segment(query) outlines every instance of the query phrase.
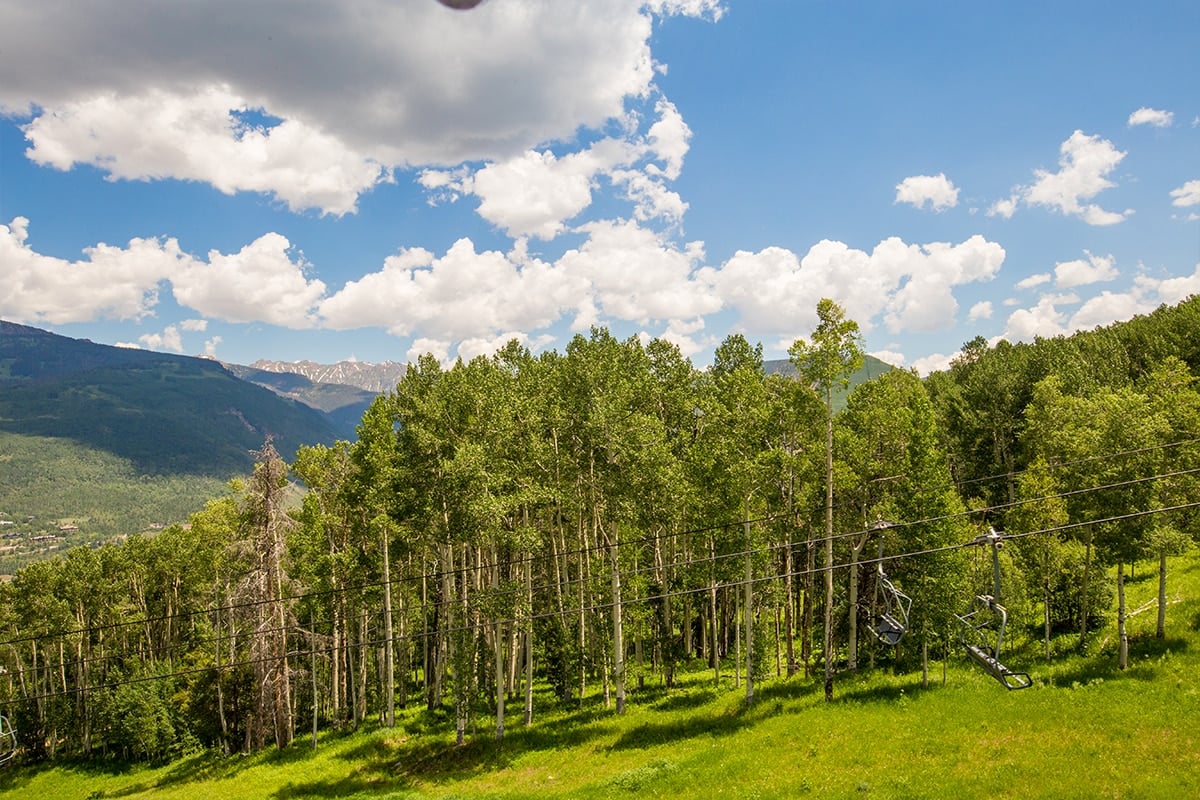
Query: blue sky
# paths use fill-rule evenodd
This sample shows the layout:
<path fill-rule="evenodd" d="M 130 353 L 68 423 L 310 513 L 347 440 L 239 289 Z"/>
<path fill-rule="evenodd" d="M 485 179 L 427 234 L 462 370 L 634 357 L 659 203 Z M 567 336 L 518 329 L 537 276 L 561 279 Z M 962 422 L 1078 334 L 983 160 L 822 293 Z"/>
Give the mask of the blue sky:
<path fill-rule="evenodd" d="M 1108 324 L 1200 292 L 1200 9 L 1196 2 L 837 3 L 781 0 L 488 0 L 472 11 L 450 11 L 433 0 L 263 0 L 102 0 L 70 6 L 0 0 L 0 318 L 96 341 L 252 363 L 255 359 L 405 361 L 430 351 L 446 362 L 489 352 L 515 336 L 534 350 L 562 349 L 573 334 L 603 324 L 619 335 L 669 338 L 701 367 L 728 333 L 742 332 L 774 358 L 812 331 L 818 299 L 832 297 L 861 325 L 868 352 L 923 373 L 940 367 L 974 336 L 1022 341 Z"/>

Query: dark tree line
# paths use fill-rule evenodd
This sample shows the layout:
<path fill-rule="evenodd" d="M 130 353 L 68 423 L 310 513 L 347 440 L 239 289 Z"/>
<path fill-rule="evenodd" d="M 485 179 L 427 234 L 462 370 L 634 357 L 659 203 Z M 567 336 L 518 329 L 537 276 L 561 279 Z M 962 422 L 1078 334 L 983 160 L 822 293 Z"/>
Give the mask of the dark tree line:
<path fill-rule="evenodd" d="M 1015 628 L 1032 641 L 1085 643 L 1117 599 L 1117 626 L 1124 644 L 1124 570 L 1149 559 L 1157 568 L 1194 538 L 1200 431 L 1196 300 L 1111 329 L 1024 345 L 969 343 L 949 370 L 924 380 L 898 369 L 857 387 L 834 415 L 833 393 L 860 357 L 856 327 L 833 302 L 822 301 L 818 332 L 790 349 L 800 380 L 765 374 L 761 349 L 734 335 L 717 347 L 712 368 L 700 371 L 666 341 L 618 340 L 603 329 L 575 338 L 564 351 L 533 355 L 514 341 L 494 356 L 446 367 L 424 357 L 364 414 L 354 442 L 303 448 L 289 467 L 265 444 L 252 477 L 180 527 L 28 566 L 0 590 L 0 700 L 29 757 L 84 756 L 156 760 L 204 746 L 230 752 L 288 745 L 306 730 L 394 722 L 396 709 L 419 705 L 447 716 L 460 742 L 483 727 L 500 739 L 511 717 L 535 721 L 534 685 L 551 686 L 560 704 L 580 704 L 596 697 L 618 714 L 648 681 L 671 688 L 685 669 L 744 686 L 747 704 L 762 679 L 822 680 L 829 697 L 841 670 L 918 667 L 955 646 L 962 604 L 992 579 L 991 566 L 960 547 L 989 525 L 1017 534 L 1002 564 Z M 869 635 L 881 554 L 890 579 L 914 600 L 908 632 L 898 648 L 884 647 Z M 1161 570 L 1160 633 L 1169 592 Z"/>

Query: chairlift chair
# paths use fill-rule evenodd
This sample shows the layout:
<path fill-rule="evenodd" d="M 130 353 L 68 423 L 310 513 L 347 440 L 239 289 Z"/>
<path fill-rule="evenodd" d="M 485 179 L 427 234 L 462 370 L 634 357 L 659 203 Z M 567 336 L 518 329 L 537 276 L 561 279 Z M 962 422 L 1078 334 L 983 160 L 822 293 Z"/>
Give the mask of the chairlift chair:
<path fill-rule="evenodd" d="M 1000 596 L 1000 574 L 998 552 L 1002 545 L 1003 534 L 989 528 L 988 533 L 978 536 L 971 544 L 987 544 L 991 546 L 993 559 L 994 595 L 975 595 L 966 613 L 956 616 L 962 626 L 962 641 L 967 653 L 981 668 L 1010 691 L 1032 687 L 1032 679 L 1027 673 L 1013 671 L 1000 662 L 1007 621 L 1007 609 L 997 601 Z"/>
<path fill-rule="evenodd" d="M 17 749 L 17 742 L 15 732 L 7 717 L 0 715 L 0 766 L 7 764 L 15 756 Z"/>
<path fill-rule="evenodd" d="M 875 612 L 872 619 L 871 630 L 878 640 L 888 646 L 896 646 L 908 629 L 912 599 L 896 588 L 883 569 L 883 542 L 880 541 L 875 588 Z M 872 530 L 881 530 L 894 524 L 883 520 L 879 520 L 872 526 Z"/>
<path fill-rule="evenodd" d="M 876 593 L 877 611 L 873 618 L 871 628 L 873 634 L 884 644 L 890 646 L 896 646 L 907 631 L 909 623 L 909 615 L 912 599 L 896 588 L 879 565 L 876 582 Z"/>

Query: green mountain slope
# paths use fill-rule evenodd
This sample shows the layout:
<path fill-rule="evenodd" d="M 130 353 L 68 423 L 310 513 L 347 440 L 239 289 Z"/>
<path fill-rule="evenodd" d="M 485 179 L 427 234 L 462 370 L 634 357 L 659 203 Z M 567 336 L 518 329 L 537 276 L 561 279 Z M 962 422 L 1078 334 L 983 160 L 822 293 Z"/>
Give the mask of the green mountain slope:
<path fill-rule="evenodd" d="M 864 362 L 861 368 L 850 376 L 847 388 L 843 391 L 836 391 L 834 395 L 834 407 L 839 410 L 845 406 L 846 399 L 853 390 L 859 385 L 879 377 L 896 368 L 871 355 L 864 355 Z M 779 374 L 789 377 L 795 377 L 797 373 L 795 366 L 787 359 L 764 361 L 764 369 L 769 374 Z"/>
<path fill-rule="evenodd" d="M 0 519 L 4 535 L 0 543 L 0 575 L 71 546 L 100 542 L 186 519 L 207 501 L 223 493 L 228 479 L 250 473 L 256 452 L 269 434 L 281 454 L 290 459 L 301 444 L 333 442 L 339 433 L 321 412 L 238 378 L 215 361 L 104 346 L 0 321 Z"/>
<path fill-rule="evenodd" d="M 247 471 L 267 435 L 272 436 L 279 451 L 289 458 L 301 444 L 333 441 L 337 431 L 319 412 L 238 378 L 215 361 L 112 347 L 63 337 L 33 328 L 0 321 L 0 432 L 64 439 L 111 454 L 130 463 L 137 472 L 150 475 L 183 474 L 225 477 Z"/>

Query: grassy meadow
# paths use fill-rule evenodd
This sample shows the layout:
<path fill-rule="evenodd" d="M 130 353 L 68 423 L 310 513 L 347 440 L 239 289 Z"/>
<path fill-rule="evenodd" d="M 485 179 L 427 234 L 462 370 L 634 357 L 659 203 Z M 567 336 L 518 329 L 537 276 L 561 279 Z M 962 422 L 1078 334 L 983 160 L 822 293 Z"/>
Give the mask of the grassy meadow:
<path fill-rule="evenodd" d="M 495 744 L 490 719 L 482 719 L 465 747 L 455 748 L 452 719 L 420 709 L 405 710 L 392 730 L 371 726 L 356 733 L 322 733 L 315 751 L 303 732 L 290 750 L 224 758 L 204 753 L 156 768 L 57 764 L 50 767 L 10 767 L 0 775 L 0 797 L 214 800 L 225 798 L 578 798 L 646 797 L 743 798 L 1200 798 L 1200 556 L 1193 554 L 1172 560 L 1166 639 L 1154 639 L 1156 576 L 1144 567 L 1128 586 L 1131 609 L 1146 608 L 1131 619 L 1131 668 L 1116 670 L 1115 621 L 1094 635 L 1088 656 L 1064 655 L 1046 664 L 1036 632 L 1012 636 L 1021 647 L 1005 657 L 1011 668 L 1031 672 L 1036 684 L 1026 691 L 1008 692 L 957 654 L 933 664 L 929 689 L 921 689 L 921 675 L 870 673 L 838 676 L 835 703 L 825 704 L 819 679 L 773 679 L 759 683 L 754 706 L 747 708 L 730 669 L 716 688 L 708 671 L 687 673 L 682 686 L 668 693 L 656 684 L 631 690 L 628 712 L 619 718 L 594 697 L 584 708 L 564 709 L 540 695 L 533 727 L 522 726 L 519 702 L 510 704 L 504 744 Z"/>

